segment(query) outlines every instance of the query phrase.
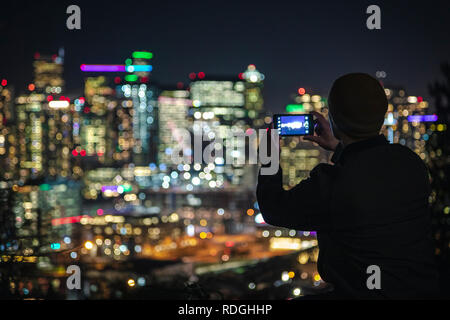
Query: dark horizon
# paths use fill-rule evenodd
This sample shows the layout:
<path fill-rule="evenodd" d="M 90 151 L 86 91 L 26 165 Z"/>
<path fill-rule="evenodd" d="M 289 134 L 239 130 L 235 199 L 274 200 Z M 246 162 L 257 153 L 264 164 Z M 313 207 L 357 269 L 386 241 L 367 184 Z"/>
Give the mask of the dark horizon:
<path fill-rule="evenodd" d="M 92 2 L 46 1 L 45 4 L 28 1 L 5 4 L 0 22 L 0 31 L 3 37 L 1 44 L 0 78 L 5 78 L 15 86 L 17 93 L 25 91 L 26 85 L 32 81 L 32 61 L 34 52 L 55 54 L 60 46 L 65 48 L 64 76 L 66 81 L 66 94 L 82 92 L 84 73 L 79 70 L 80 64 L 120 64 L 136 50 L 151 50 L 154 54 L 152 81 L 164 84 L 189 83 L 189 72 L 235 76 L 251 64 L 255 64 L 257 69 L 265 75 L 265 106 L 268 111 L 282 111 L 285 105 L 292 102 L 290 97 L 300 87 L 313 88 L 311 92 L 326 95 L 334 79 L 343 74 L 351 72 L 365 72 L 373 75 L 381 69 L 387 73 L 385 83 L 404 87 L 408 94 L 422 96 L 429 100 L 428 83 L 439 79 L 439 65 L 450 57 L 450 24 L 447 18 L 448 6 L 444 1 L 414 2 L 401 0 L 394 3 L 385 1 L 338 4 L 331 1 L 296 3 L 283 2 L 273 5 L 254 2 L 221 4 L 161 3 L 152 1 L 139 4 L 133 3 L 127 6 L 114 2 L 98 1 Z M 81 7 L 82 30 L 67 30 L 66 25 L 66 7 L 75 3 Z M 381 30 L 367 30 L 365 9 L 371 4 L 378 4 L 381 9 Z"/>

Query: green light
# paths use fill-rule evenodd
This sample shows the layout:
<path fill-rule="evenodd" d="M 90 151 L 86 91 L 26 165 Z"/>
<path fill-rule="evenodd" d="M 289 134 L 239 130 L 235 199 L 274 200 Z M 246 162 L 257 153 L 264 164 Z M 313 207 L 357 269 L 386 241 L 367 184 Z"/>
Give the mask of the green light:
<path fill-rule="evenodd" d="M 125 60 L 125 63 L 127 66 L 132 64 L 132 59 L 129 58 Z"/>
<path fill-rule="evenodd" d="M 121 188 L 122 186 L 124 192 L 128 192 L 132 191 L 132 186 L 128 184 L 124 185 L 121 185 Z"/>
<path fill-rule="evenodd" d="M 45 191 L 49 191 L 51 188 L 52 187 L 48 184 L 44 184 L 40 185 L 40 190 Z"/>
<path fill-rule="evenodd" d="M 295 112 L 304 111 L 304 109 L 303 104 L 290 104 L 286 106 L 286 111 L 289 112 Z"/>
<path fill-rule="evenodd" d="M 135 51 L 137 52 L 133 52 L 132 57 L 138 59 L 152 59 L 153 55 L 151 52 Z"/>
<path fill-rule="evenodd" d="M 126 75 L 125 78 L 126 81 L 131 82 L 137 81 L 138 77 L 137 75 Z"/>

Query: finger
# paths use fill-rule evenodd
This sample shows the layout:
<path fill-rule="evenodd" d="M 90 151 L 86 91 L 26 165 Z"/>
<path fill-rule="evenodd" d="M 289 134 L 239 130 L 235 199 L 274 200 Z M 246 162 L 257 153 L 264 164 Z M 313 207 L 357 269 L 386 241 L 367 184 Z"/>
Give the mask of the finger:
<path fill-rule="evenodd" d="M 321 113 L 314 111 L 310 112 L 315 116 L 321 125 L 322 126 L 324 127 L 328 125 L 328 121 L 326 119 Z"/>
<path fill-rule="evenodd" d="M 321 143 L 322 141 L 323 140 L 319 137 L 318 136 L 306 135 L 307 136 L 303 136 L 303 140 L 306 140 L 311 141 L 317 143 Z"/>

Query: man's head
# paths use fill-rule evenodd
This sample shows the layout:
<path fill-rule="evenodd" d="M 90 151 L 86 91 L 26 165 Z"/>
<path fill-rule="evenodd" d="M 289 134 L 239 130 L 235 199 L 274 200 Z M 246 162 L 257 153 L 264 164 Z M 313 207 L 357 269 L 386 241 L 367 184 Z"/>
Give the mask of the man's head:
<path fill-rule="evenodd" d="M 388 103 L 384 89 L 376 79 L 366 74 L 360 73 L 351 73 L 343 76 L 337 79 L 334 83 L 329 94 L 328 103 L 331 123 L 335 137 L 340 138 L 341 133 L 352 139 L 358 140 L 367 138 L 378 135 L 383 124 Z"/>

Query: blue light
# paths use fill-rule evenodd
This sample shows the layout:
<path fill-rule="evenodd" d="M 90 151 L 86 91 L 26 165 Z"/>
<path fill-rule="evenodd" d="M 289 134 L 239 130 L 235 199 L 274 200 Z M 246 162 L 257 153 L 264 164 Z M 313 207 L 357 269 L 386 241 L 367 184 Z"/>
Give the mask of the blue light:
<path fill-rule="evenodd" d="M 126 69 L 127 72 L 151 72 L 152 70 L 152 65 L 129 65 L 131 66 L 127 66 Z"/>
<path fill-rule="evenodd" d="M 434 122 L 438 120 L 438 116 L 436 115 L 411 115 L 413 116 L 408 116 L 408 122 Z"/>
<path fill-rule="evenodd" d="M 53 243 L 50 245 L 51 249 L 56 250 L 57 250 L 61 248 L 61 244 L 59 243 Z"/>

